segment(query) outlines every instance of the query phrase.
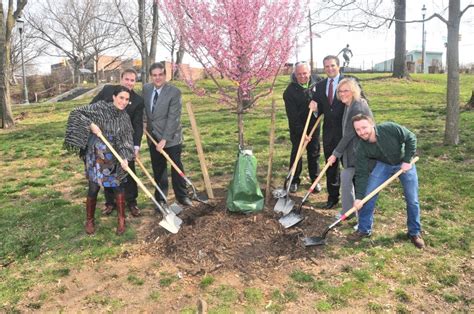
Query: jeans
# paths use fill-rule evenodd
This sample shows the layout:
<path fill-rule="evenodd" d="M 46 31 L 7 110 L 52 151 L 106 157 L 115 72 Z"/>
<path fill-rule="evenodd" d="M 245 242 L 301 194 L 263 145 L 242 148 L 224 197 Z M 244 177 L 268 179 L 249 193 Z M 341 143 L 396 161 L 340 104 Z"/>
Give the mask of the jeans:
<path fill-rule="evenodd" d="M 399 176 L 403 188 L 406 205 L 408 234 L 411 236 L 419 235 L 421 231 L 420 214 L 420 210 L 418 198 L 418 179 L 415 165 L 413 165 L 411 169 Z M 400 169 L 401 164 L 391 165 L 378 161 L 377 162 L 375 167 L 369 177 L 366 193 L 367 195 L 374 190 Z M 378 197 L 378 193 L 368 201 L 359 212 L 359 221 L 358 232 L 366 234 L 370 234 L 372 229 L 375 205 Z"/>

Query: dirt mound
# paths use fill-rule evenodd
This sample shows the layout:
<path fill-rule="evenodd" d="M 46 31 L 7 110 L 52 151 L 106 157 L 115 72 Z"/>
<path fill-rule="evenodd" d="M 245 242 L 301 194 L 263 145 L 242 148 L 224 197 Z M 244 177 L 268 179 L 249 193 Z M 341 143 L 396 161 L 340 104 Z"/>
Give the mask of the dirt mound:
<path fill-rule="evenodd" d="M 165 256 L 175 262 L 178 267 L 188 274 L 195 275 L 213 272 L 217 270 L 238 270 L 242 273 L 250 275 L 260 275 L 271 269 L 277 269 L 296 260 L 311 259 L 325 253 L 320 249 L 308 250 L 303 247 L 301 237 L 320 234 L 332 219 L 329 215 L 321 214 L 309 209 L 304 210 L 307 219 L 298 226 L 285 230 L 278 222 L 279 215 L 268 209 L 256 214 L 246 215 L 230 213 L 225 210 L 225 202 L 221 199 L 217 205 L 213 208 L 203 204 L 186 209 L 180 216 L 183 220 L 183 224 L 178 234 L 170 234 L 158 225 L 153 227 L 146 239 L 149 244 L 149 253 Z M 269 208 L 273 208 L 271 203 Z"/>

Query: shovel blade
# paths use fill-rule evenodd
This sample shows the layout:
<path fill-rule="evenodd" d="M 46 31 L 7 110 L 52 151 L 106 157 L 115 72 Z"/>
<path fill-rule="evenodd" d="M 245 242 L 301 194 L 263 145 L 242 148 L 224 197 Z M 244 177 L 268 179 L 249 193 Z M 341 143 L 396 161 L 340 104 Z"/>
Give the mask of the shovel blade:
<path fill-rule="evenodd" d="M 304 220 L 304 216 L 300 214 L 292 212 L 287 215 L 284 216 L 279 219 L 279 223 L 285 228 L 289 228 L 296 225 L 297 224 Z"/>
<path fill-rule="evenodd" d="M 174 214 L 179 215 L 183 210 L 183 208 L 176 203 L 175 202 L 173 203 L 169 206 L 169 208 Z"/>
<path fill-rule="evenodd" d="M 168 215 L 167 213 L 159 223 L 160 227 L 161 226 L 170 232 L 174 234 L 178 232 L 183 221 L 172 212 L 168 213 Z"/>
<path fill-rule="evenodd" d="M 327 244 L 326 243 L 326 239 L 322 237 L 307 237 L 303 239 L 303 240 L 305 247 L 314 246 L 318 246 Z"/>
<path fill-rule="evenodd" d="M 272 191 L 272 196 L 276 199 L 277 199 L 281 198 L 286 197 L 287 194 L 286 189 L 282 188 L 277 188 Z"/>
<path fill-rule="evenodd" d="M 275 212 L 279 212 L 285 215 L 289 214 L 292 210 L 295 203 L 295 202 L 288 197 L 282 197 L 284 198 L 279 198 L 276 204 L 275 205 L 274 210 Z"/>

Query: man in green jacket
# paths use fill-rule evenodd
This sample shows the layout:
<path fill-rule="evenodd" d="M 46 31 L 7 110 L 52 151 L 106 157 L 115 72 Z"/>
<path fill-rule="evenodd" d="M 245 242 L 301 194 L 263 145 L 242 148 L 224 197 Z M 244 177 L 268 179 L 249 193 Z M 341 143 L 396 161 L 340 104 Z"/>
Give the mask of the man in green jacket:
<path fill-rule="evenodd" d="M 416 166 L 409 164 L 416 152 L 416 136 L 409 129 L 395 123 L 387 122 L 376 126 L 371 117 L 360 114 L 353 117 L 352 121 L 357 134 L 361 139 L 356 154 L 355 185 L 356 199 L 353 205 L 359 209 L 358 229 L 353 236 L 354 241 L 371 235 L 375 205 L 378 195 L 374 196 L 362 207 L 360 203 L 363 198 L 378 187 L 396 172 L 402 169 L 404 173 L 399 177 L 403 187 L 406 204 L 408 235 L 413 244 L 418 248 L 422 249 L 425 245 L 421 235 L 420 210 L 418 198 L 418 180 Z M 369 160 L 376 160 L 374 169 L 369 173 Z"/>

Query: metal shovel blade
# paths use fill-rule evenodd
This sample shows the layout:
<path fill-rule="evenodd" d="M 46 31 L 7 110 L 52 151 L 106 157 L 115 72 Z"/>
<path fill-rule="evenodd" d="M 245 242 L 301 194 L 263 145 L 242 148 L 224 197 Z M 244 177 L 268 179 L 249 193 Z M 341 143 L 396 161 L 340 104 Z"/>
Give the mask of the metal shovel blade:
<path fill-rule="evenodd" d="M 287 194 L 286 189 L 282 188 L 277 188 L 272 191 L 272 194 L 273 198 L 278 199 L 286 196 Z"/>
<path fill-rule="evenodd" d="M 326 239 L 322 237 L 305 237 L 303 240 L 305 247 L 312 246 L 316 246 L 325 245 L 326 243 Z"/>
<path fill-rule="evenodd" d="M 284 215 L 285 215 L 289 214 L 292 210 L 295 203 L 295 202 L 288 197 L 286 197 L 278 199 L 277 203 L 275 204 L 274 211 L 279 212 L 280 212 Z"/>
<path fill-rule="evenodd" d="M 163 218 L 159 223 L 160 227 L 161 226 L 170 232 L 174 234 L 178 232 L 183 221 L 172 212 L 171 212 L 166 215 Z"/>
<path fill-rule="evenodd" d="M 289 228 L 297 224 L 305 219 L 303 215 L 302 215 L 298 213 L 292 212 L 284 216 L 279 219 L 279 223 L 285 228 Z"/>
<path fill-rule="evenodd" d="M 175 202 L 170 205 L 169 204 L 169 208 L 174 214 L 179 215 L 183 210 L 183 208 L 176 203 Z"/>

